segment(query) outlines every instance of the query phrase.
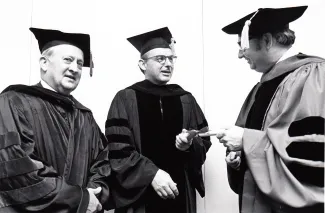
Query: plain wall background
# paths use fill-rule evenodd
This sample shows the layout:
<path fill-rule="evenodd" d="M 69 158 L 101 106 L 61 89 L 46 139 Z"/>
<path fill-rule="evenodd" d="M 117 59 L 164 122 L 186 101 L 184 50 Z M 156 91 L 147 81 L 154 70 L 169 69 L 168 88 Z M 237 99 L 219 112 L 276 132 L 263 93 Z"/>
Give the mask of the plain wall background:
<path fill-rule="evenodd" d="M 121 0 L 117 1 L 93 0 L 5 0 L 0 2 L 0 20 L 1 68 L 0 91 L 11 84 L 36 84 L 39 80 L 39 70 L 38 59 L 40 55 L 36 39 L 28 30 L 30 26 L 42 28 L 50 28 L 68 32 L 82 32 L 91 34 L 91 43 L 95 66 L 93 78 L 89 78 L 89 69 L 84 68 L 82 79 L 78 88 L 73 94 L 78 100 L 91 109 L 97 122 L 104 132 L 104 125 L 110 104 L 116 92 L 138 81 L 143 80 L 143 76 L 137 65 L 139 54 L 125 38 L 162 27 L 168 26 L 176 40 L 176 51 L 178 58 L 171 83 L 177 83 L 193 94 L 204 111 L 212 130 L 223 125 L 234 124 L 242 103 L 250 90 L 259 79 L 260 75 L 250 69 L 245 60 L 238 60 L 237 56 L 238 50 L 237 37 L 228 35 L 220 31 L 222 27 L 252 12 L 261 7 L 275 7 L 296 6 L 308 4 L 308 8 L 304 15 L 290 26 L 296 33 L 297 37 L 295 47 L 303 53 L 325 57 L 324 42 L 325 34 L 323 23 L 325 16 L 323 11 L 325 4 L 324 0 L 275 0 L 271 1 L 251 0 L 242 1 L 238 0 L 219 1 L 211 0 L 167 0 L 163 1 L 151 0 Z M 213 137 L 213 145 L 209 151 L 204 169 L 206 189 L 206 197 L 198 200 L 198 213 L 238 213 L 237 197 L 230 189 L 228 185 L 224 158 L 225 148 Z"/>

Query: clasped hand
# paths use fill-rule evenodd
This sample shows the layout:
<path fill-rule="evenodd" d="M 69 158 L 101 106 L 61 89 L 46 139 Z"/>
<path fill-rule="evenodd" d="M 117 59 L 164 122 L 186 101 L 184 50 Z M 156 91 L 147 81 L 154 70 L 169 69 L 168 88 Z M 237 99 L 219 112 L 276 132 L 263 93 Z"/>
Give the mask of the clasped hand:
<path fill-rule="evenodd" d="M 87 213 L 95 213 L 102 210 L 102 206 L 98 199 L 97 199 L 96 195 L 98 195 L 101 191 L 102 190 L 101 187 L 97 187 L 96 189 L 90 188 L 87 189 L 89 193 L 89 203 L 87 209 Z"/>
<path fill-rule="evenodd" d="M 225 160 L 227 164 L 227 165 L 236 170 L 239 170 L 241 162 L 241 158 L 236 152 L 230 151 L 232 152 L 229 152 L 225 159 Z"/>
<path fill-rule="evenodd" d="M 151 185 L 159 196 L 164 199 L 170 198 L 171 199 L 175 199 L 179 194 L 179 192 L 176 185 L 177 185 L 172 179 L 168 173 L 160 169 L 159 169 L 156 174 L 153 180 Z"/>

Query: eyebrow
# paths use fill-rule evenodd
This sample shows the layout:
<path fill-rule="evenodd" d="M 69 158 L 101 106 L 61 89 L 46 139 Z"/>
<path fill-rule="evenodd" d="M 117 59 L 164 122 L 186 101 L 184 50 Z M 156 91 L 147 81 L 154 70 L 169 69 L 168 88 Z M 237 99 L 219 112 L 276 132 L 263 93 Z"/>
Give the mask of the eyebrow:
<path fill-rule="evenodd" d="M 79 61 L 83 63 L 84 63 L 84 60 L 82 59 L 77 59 L 77 61 Z"/>
<path fill-rule="evenodd" d="M 80 61 L 84 63 L 84 59 L 75 57 L 75 56 L 70 55 L 66 55 L 62 57 L 70 57 L 74 59 L 72 60 L 77 60 L 79 63 Z"/>

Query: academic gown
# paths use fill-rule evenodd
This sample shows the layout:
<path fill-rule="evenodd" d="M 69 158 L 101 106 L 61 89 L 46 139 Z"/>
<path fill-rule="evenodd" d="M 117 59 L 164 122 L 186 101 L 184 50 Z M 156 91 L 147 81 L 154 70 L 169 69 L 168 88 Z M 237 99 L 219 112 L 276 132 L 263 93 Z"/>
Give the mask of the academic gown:
<path fill-rule="evenodd" d="M 96 123 L 90 110 L 83 106 L 71 96 L 62 95 L 44 88 L 39 84 L 35 86 L 16 85 L 10 86 L 1 93 L 0 98 L 0 212 L 13 213 L 28 213 L 32 212 L 57 213 L 85 213 L 89 202 L 89 195 L 86 188 L 102 187 L 102 191 L 98 198 L 103 203 L 108 200 L 109 192 L 107 180 L 111 170 L 109 164 L 107 142 Z"/>
<path fill-rule="evenodd" d="M 205 192 L 201 169 L 206 157 L 206 153 L 211 145 L 210 138 L 194 137 L 192 146 L 186 151 L 180 151 L 175 146 L 176 137 L 184 128 L 188 130 L 193 129 L 197 130 L 209 126 L 198 104 L 193 96 L 176 84 L 157 86 L 146 79 L 118 92 L 111 103 L 106 123 L 106 130 L 105 134 L 109 142 L 110 158 L 113 182 L 112 195 L 116 203 L 116 213 L 158 213 L 163 212 L 174 213 L 196 213 L 196 199 L 195 188 L 203 198 Z M 150 184 L 159 168 L 166 171 L 177 184 L 179 195 L 176 199 L 163 199 L 158 196 Z"/>
<path fill-rule="evenodd" d="M 302 212 L 319 213 L 324 213 L 324 146 L 325 138 L 324 134 L 325 112 L 325 59 L 302 54 L 298 54 L 278 63 L 266 74 L 262 76 L 261 82 L 254 86 L 243 106 L 237 120 L 236 125 L 244 127 L 242 161 L 239 171 L 227 166 L 229 183 L 234 192 L 238 193 L 240 197 L 240 207 L 242 213 L 298 213 Z"/>

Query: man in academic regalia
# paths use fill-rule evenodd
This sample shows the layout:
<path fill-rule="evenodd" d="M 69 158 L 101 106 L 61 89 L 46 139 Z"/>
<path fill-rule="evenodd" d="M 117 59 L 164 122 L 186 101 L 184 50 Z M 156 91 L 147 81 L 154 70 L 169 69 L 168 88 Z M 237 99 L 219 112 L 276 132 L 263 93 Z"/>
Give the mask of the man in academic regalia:
<path fill-rule="evenodd" d="M 206 153 L 211 145 L 210 138 L 197 136 L 197 130 L 208 129 L 208 124 L 203 113 L 192 94 L 186 91 L 176 84 L 167 84 L 172 77 L 176 56 L 174 52 L 174 42 L 170 30 L 166 27 L 129 38 L 127 39 L 140 53 L 139 67 L 145 76 L 145 80 L 134 84 L 118 92 L 112 102 L 109 111 L 105 127 L 105 134 L 109 142 L 110 158 L 113 182 L 112 195 L 116 204 L 116 213 L 196 213 L 196 189 L 203 198 L 205 192 L 201 168 L 206 158 Z"/>
<path fill-rule="evenodd" d="M 35 86 L 17 85 L 11 85 L 0 94 L 0 212 L 13 213 L 82 213 L 101 212 L 102 206 L 109 199 L 109 188 L 106 180 L 110 174 L 107 142 L 104 135 L 96 123 L 91 111 L 80 103 L 70 94 L 77 87 L 81 77 L 82 67 L 92 67 L 92 61 L 90 55 L 90 36 L 86 34 L 65 33 L 55 30 L 30 28 L 37 40 L 42 54 L 39 61 L 40 65 L 41 81 Z"/>
<path fill-rule="evenodd" d="M 325 102 L 325 59 L 296 52 L 293 47 L 295 36 L 294 32 L 289 29 L 289 23 L 299 18 L 307 8 L 307 6 L 283 8 L 274 9 L 270 8 L 260 9 L 221 29 L 228 34 L 238 34 L 240 48 L 238 57 L 246 59 L 251 68 L 263 74 L 259 83 L 255 85 L 244 103 L 235 126 L 224 129 L 218 133 L 217 138 L 229 149 L 226 159 L 228 166 L 228 177 L 231 188 L 240 195 L 240 210 L 244 213 L 296 213 L 300 212 L 317 213 L 324 213 L 324 146 L 325 138 L 324 134 Z"/>

